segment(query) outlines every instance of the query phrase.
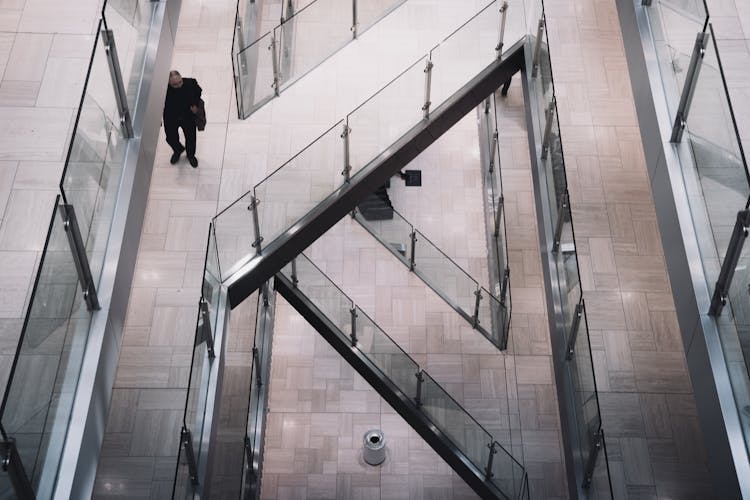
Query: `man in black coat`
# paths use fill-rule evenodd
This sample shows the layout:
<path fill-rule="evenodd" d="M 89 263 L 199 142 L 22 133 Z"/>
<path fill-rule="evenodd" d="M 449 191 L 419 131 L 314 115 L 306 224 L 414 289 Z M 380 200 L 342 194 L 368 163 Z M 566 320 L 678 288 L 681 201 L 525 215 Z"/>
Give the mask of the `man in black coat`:
<path fill-rule="evenodd" d="M 166 140 L 173 150 L 173 154 L 170 159 L 170 164 L 176 164 L 182 152 L 186 151 L 189 163 L 194 168 L 198 167 L 198 161 L 195 156 L 196 144 L 196 130 L 195 115 L 202 91 L 196 80 L 191 78 L 182 78 L 179 72 L 172 70 L 170 74 L 163 115 L 163 120 L 166 136 Z M 178 130 L 181 126 L 185 139 L 185 147 L 180 143 Z"/>

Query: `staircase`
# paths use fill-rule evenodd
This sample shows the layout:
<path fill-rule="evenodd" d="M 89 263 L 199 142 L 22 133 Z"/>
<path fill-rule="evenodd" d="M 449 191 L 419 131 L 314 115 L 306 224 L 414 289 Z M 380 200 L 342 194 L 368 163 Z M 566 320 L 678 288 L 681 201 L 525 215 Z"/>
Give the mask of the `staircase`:
<path fill-rule="evenodd" d="M 357 211 L 365 220 L 370 221 L 392 220 L 394 211 L 393 207 L 386 189 L 389 187 L 389 182 L 380 187 L 374 192 L 364 198 L 357 206 Z"/>

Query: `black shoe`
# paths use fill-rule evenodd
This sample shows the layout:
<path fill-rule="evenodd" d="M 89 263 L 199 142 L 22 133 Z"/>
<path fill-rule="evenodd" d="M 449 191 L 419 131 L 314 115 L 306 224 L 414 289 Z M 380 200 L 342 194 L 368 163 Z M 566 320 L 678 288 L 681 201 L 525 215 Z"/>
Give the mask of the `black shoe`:
<path fill-rule="evenodd" d="M 194 156 L 190 157 L 188 157 L 188 160 L 190 164 L 193 168 L 197 168 L 198 166 L 198 159 Z"/>
<path fill-rule="evenodd" d="M 184 150 L 184 148 L 179 151 L 175 152 L 174 152 L 170 159 L 170 163 L 174 165 L 175 164 L 178 162 L 181 155 Z"/>

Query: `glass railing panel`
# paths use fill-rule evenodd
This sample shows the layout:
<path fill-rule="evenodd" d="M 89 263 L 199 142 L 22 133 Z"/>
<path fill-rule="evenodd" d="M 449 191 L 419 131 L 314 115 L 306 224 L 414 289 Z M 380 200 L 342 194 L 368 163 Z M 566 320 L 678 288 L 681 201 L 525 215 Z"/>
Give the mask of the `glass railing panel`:
<path fill-rule="evenodd" d="M 492 467 L 492 474 L 491 481 L 511 499 L 521 499 L 528 498 L 528 492 L 524 490 L 528 487 L 525 483 L 525 472 L 523 466 L 508 453 L 499 443 L 495 442 L 495 449 L 496 453 L 493 458 Z"/>
<path fill-rule="evenodd" d="M 708 43 L 695 87 L 687 121 L 687 133 L 682 138 L 688 140 L 699 178 L 714 241 L 720 260 L 725 255 L 738 211 L 743 209 L 750 193 L 747 170 L 737 133 L 733 112 L 720 68 L 720 63 L 714 40 L 710 29 Z"/>
<path fill-rule="evenodd" d="M 212 273 L 218 268 L 222 281 L 228 278 L 235 267 L 255 255 L 255 250 L 252 246 L 255 240 L 254 232 L 252 192 L 244 195 L 223 210 L 213 219 L 216 253 L 216 261 L 212 260 L 209 267 Z"/>
<path fill-rule="evenodd" d="M 490 446 L 493 441 L 492 436 L 460 405 L 426 372 L 422 372 L 423 379 L 421 393 L 421 409 L 432 421 L 480 471 L 484 471 L 488 464 Z"/>
<path fill-rule="evenodd" d="M 606 441 L 606 437 L 603 430 L 600 429 L 601 435 L 601 448 L 599 452 L 588 489 L 591 498 L 611 499 L 615 498 L 612 489 L 609 466 L 608 453 Z"/>
<path fill-rule="evenodd" d="M 408 131 L 421 122 L 423 115 L 425 77 L 424 70 L 428 56 L 424 56 L 347 116 L 347 122 L 350 129 L 350 161 L 353 175 L 397 141 Z"/>
<path fill-rule="evenodd" d="M 460 309 L 470 317 L 474 316 L 476 293 L 479 288 L 478 283 L 459 266 L 446 255 L 424 235 L 418 231 L 415 231 L 416 235 L 414 269 L 427 284 L 456 308 Z"/>
<path fill-rule="evenodd" d="M 385 376 L 389 379 L 408 397 L 413 400 L 417 394 L 417 374 L 420 367 L 360 308 L 356 306 L 357 316 L 356 320 L 357 338 L 357 348 L 371 360 Z"/>
<path fill-rule="evenodd" d="M 6 433 L 15 439 L 23 465 L 38 496 L 44 498 L 51 494 L 66 436 L 91 318 L 81 294 L 76 268 L 62 219 L 55 208 L 21 338 L 3 402 L 1 421 Z"/>
<path fill-rule="evenodd" d="M 338 50 L 352 39 L 353 4 L 352 0 L 316 0 L 295 13 L 274 29 L 275 37 L 279 45 L 279 58 L 280 84 L 291 82 L 301 77 Z"/>
<path fill-rule="evenodd" d="M 362 214 L 359 209 L 355 214 L 357 221 L 361 224 L 382 243 L 388 247 L 398 258 L 407 265 L 409 265 L 411 248 L 411 234 L 413 230 L 413 226 L 402 216 L 394 210 L 392 219 L 382 220 L 367 220 Z"/>
<path fill-rule="evenodd" d="M 696 35 L 704 30 L 708 17 L 705 11 L 686 9 L 677 4 L 681 3 L 670 0 L 656 0 L 646 11 L 648 15 L 662 78 L 662 82 L 671 115 L 676 113 L 690 59 L 696 39 Z"/>
<path fill-rule="evenodd" d="M 432 70 L 431 110 L 433 110 L 466 84 L 497 58 L 496 48 L 499 40 L 499 31 L 500 23 L 499 2 L 496 0 L 488 5 L 431 51 L 430 58 L 434 66 Z"/>
<path fill-rule="evenodd" d="M 349 337 L 352 331 L 352 311 L 354 304 L 325 274 L 306 257 L 301 254 L 295 259 L 296 269 L 297 288 L 310 299 L 313 304 L 345 335 Z M 283 271 L 286 276 L 294 280 L 291 262 Z"/>
<path fill-rule="evenodd" d="M 234 55 L 233 67 L 237 95 L 239 116 L 245 118 L 255 109 L 263 104 L 275 95 L 274 78 L 274 65 L 272 45 L 273 32 L 269 31 L 254 42 Z"/>
<path fill-rule="evenodd" d="M 122 77 L 127 96 L 128 104 L 132 114 L 135 109 L 137 95 L 144 69 L 148 35 L 157 4 L 149 0 L 108 0 L 105 6 L 104 15 L 106 26 L 113 32 L 121 70 Z"/>
<path fill-rule="evenodd" d="M 263 245 L 267 245 L 289 228 L 331 194 L 344 183 L 344 177 L 340 174 L 344 167 L 342 138 L 343 122 L 339 122 L 261 182 L 254 189 L 256 198 L 260 200 L 259 209 L 260 232 L 264 240 Z"/>
<path fill-rule="evenodd" d="M 481 299 L 479 303 L 478 318 L 478 327 L 487 335 L 494 344 L 502 348 L 505 344 L 505 341 L 510 319 L 509 311 L 505 304 L 497 298 L 489 293 L 485 288 L 481 288 Z"/>
<path fill-rule="evenodd" d="M 407 0 L 357 0 L 357 31 L 359 35 L 375 24 L 386 15 L 406 1 Z"/>

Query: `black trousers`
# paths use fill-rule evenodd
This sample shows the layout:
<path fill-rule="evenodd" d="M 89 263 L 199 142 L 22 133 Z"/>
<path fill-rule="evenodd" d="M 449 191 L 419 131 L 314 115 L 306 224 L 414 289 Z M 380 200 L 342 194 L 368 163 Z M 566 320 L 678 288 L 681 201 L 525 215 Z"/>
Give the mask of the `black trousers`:
<path fill-rule="evenodd" d="M 164 125 L 167 142 L 176 154 L 184 149 L 188 157 L 190 158 L 195 156 L 196 146 L 196 127 L 194 119 L 179 119 L 175 120 L 165 120 Z M 183 147 L 179 139 L 178 128 L 182 128 L 185 139 L 185 146 Z"/>

